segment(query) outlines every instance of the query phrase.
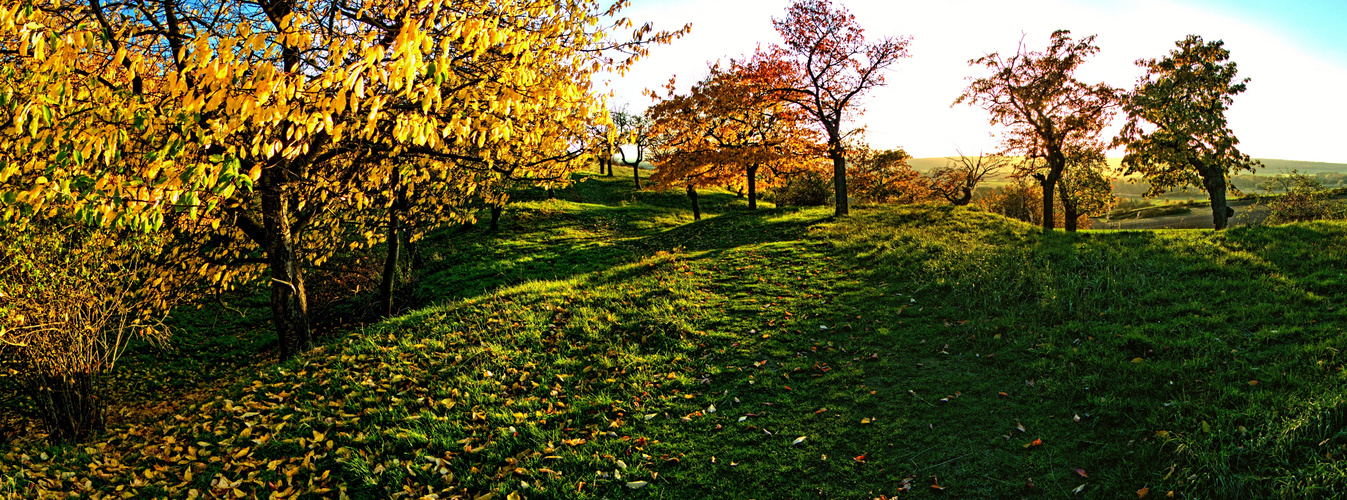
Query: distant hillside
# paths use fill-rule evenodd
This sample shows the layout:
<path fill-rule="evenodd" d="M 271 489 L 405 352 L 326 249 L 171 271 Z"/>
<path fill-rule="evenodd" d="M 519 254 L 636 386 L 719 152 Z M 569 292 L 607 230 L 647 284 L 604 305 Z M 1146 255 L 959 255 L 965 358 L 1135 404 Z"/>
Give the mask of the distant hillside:
<path fill-rule="evenodd" d="M 1275 159 L 1257 159 L 1264 165 L 1256 171 L 1256 175 L 1275 175 L 1289 172 L 1293 169 L 1305 174 L 1326 173 L 1347 173 L 1347 164 Z M 949 158 L 939 157 L 931 157 L 927 158 L 914 158 L 908 162 L 917 170 L 923 172 L 928 172 L 944 166 L 949 162 Z M 1109 158 L 1108 161 L 1111 167 L 1118 168 L 1122 158 Z"/>

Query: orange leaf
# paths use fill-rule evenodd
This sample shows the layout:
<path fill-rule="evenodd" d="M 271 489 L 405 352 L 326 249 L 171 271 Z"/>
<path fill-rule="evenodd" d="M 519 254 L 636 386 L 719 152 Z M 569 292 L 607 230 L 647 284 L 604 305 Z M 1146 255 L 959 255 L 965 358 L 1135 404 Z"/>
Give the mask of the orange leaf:
<path fill-rule="evenodd" d="M 1025 448 L 1028 448 L 1037 446 L 1041 446 L 1044 442 L 1040 439 L 1035 439 L 1035 440 L 1031 442 L 1024 445 Z"/>
<path fill-rule="evenodd" d="M 1086 472 L 1083 468 L 1077 468 L 1073 471 L 1083 477 L 1088 477 L 1087 473 Z"/>
<path fill-rule="evenodd" d="M 1149 491 L 1149 487 L 1143 487 L 1137 491 L 1137 496 L 1139 499 L 1145 497 Z"/>

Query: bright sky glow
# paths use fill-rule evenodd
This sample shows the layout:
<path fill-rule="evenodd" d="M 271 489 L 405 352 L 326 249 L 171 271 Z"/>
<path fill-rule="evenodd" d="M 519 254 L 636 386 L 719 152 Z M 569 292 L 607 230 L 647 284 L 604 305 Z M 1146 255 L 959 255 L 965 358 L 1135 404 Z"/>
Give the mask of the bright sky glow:
<path fill-rule="evenodd" d="M 1022 0 L 946 0 L 931 2 L 897 2 L 890 0 L 840 0 L 857 18 L 869 37 L 912 35 L 911 55 L 886 74 L 888 84 L 863 98 L 866 113 L 850 126 L 866 126 L 869 144 L 878 148 L 902 147 L 916 157 L 949 156 L 958 148 L 969 154 L 997 150 L 999 127 L 990 126 L 986 112 L 967 105 L 949 106 L 967 84 L 966 76 L 983 76 L 986 70 L 968 66 L 967 61 L 991 52 L 1013 53 L 1021 38 L 1031 50 L 1043 50 L 1054 29 L 1069 29 L 1076 38 L 1096 34 L 1101 52 L 1082 66 L 1077 77 L 1087 82 L 1103 81 L 1129 89 L 1144 72 L 1133 63 L 1138 59 L 1161 57 L 1190 32 L 1210 40 L 1223 39 L 1243 77 L 1251 77 L 1247 92 L 1237 97 L 1227 116 L 1244 152 L 1254 157 L 1347 163 L 1347 22 L 1347 1 L 1175 0 Z M 641 90 L 658 89 L 676 73 L 680 93 L 705 75 L 708 62 L 746 57 L 757 47 L 779 42 L 770 18 L 783 16 L 789 0 L 636 0 L 626 14 L 638 24 L 650 20 L 660 29 L 673 29 L 691 22 L 692 33 L 669 46 L 656 47 L 624 77 L 612 79 L 613 103 L 628 103 L 634 112 L 649 105 Z"/>

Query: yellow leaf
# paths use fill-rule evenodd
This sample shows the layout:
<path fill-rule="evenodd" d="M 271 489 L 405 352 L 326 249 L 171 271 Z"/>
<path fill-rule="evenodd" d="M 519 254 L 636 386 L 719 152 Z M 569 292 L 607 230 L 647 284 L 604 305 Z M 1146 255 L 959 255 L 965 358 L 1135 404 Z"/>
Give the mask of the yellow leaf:
<path fill-rule="evenodd" d="M 1136 363 L 1140 363 L 1144 361 L 1144 358 L 1140 357 L 1136 357 L 1132 359 L 1131 362 Z"/>
<path fill-rule="evenodd" d="M 638 489 L 647 486 L 649 483 L 646 481 L 636 481 L 632 482 L 625 483 L 627 487 L 633 489 Z"/>

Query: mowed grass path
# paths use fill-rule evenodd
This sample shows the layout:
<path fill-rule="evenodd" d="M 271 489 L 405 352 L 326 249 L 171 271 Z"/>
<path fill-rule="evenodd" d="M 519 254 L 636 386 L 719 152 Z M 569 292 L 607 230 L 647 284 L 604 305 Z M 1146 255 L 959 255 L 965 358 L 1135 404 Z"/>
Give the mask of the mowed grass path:
<path fill-rule="evenodd" d="M 426 266 L 414 292 L 428 306 L 330 341 L 300 359 L 212 381 L 214 394 L 159 421 L 126 421 L 96 443 L 50 448 L 22 438 L 2 454 L 0 490 L 16 498 L 65 495 L 149 497 L 552 498 L 870 498 L 937 493 L 966 498 L 1091 497 L 1174 496 L 1196 498 L 1332 497 L 1347 492 L 1341 459 L 1347 452 L 1347 395 L 1341 351 L 1347 348 L 1347 223 L 1322 223 L 1212 231 L 1040 233 L 1033 227 L 975 211 L 944 206 L 862 208 L 846 220 L 831 220 L 828 209 L 743 211 L 742 202 L 725 193 L 704 195 L 708 219 L 692 223 L 682 195 L 629 191 L 630 179 L 592 178 L 558 194 L 561 200 L 526 200 L 507 212 L 501 233 L 443 233 L 420 244 Z M 193 362 L 180 360 L 159 371 L 128 370 L 168 380 Z M 201 326 L 183 335 L 183 352 L 212 332 Z"/>

